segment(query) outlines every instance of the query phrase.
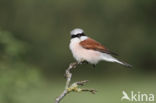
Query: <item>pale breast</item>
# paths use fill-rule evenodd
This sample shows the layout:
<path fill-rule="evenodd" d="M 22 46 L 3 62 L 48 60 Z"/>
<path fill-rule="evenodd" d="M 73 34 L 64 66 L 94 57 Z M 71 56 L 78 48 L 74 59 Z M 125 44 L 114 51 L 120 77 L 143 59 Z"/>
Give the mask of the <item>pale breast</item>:
<path fill-rule="evenodd" d="M 75 38 L 76 39 L 72 39 L 70 43 L 70 50 L 72 51 L 73 55 L 74 58 L 79 62 L 81 62 L 85 60 L 89 62 L 89 63 L 96 64 L 100 59 L 101 61 L 101 53 L 97 51 L 86 49 L 82 47 L 79 43 L 81 42 L 79 39 Z"/>

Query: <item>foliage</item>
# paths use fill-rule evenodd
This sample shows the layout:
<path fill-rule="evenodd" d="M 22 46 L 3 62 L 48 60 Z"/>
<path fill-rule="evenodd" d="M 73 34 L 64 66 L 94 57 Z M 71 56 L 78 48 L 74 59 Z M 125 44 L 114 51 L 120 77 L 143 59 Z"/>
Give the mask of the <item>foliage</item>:
<path fill-rule="evenodd" d="M 23 50 L 26 50 L 25 43 L 21 42 L 21 41 L 16 39 L 11 33 L 4 31 L 0 31 L 0 48 L 1 46 L 0 53 L 0 92 L 0 102 L 3 103 L 18 103 L 18 100 L 16 96 L 20 94 L 21 92 L 25 92 L 30 89 L 32 89 L 37 86 L 37 85 L 40 80 L 40 74 L 35 66 L 28 64 L 22 60 L 21 61 L 22 56 L 20 55 L 24 55 L 25 51 Z"/>

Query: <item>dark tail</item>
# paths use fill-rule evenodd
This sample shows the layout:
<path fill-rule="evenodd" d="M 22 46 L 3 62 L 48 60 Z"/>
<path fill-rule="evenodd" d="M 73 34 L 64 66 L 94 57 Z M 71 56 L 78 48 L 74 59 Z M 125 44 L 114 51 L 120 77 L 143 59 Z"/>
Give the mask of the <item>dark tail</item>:
<path fill-rule="evenodd" d="M 125 62 L 122 62 L 118 60 L 119 61 L 115 61 L 118 63 L 126 67 L 130 68 L 134 67 L 133 66 Z"/>
<path fill-rule="evenodd" d="M 122 65 L 129 68 L 132 68 L 133 66 L 125 62 L 122 62 Z"/>

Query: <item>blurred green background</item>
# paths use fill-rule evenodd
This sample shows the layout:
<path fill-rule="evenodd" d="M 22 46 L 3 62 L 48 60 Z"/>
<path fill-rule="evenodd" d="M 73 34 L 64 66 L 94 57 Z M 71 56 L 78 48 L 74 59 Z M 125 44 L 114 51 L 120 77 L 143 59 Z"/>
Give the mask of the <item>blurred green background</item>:
<path fill-rule="evenodd" d="M 100 62 L 94 69 L 91 65 L 82 65 L 73 71 L 73 76 L 72 81 L 89 80 L 89 82 L 86 86 L 86 88 L 94 88 L 98 91 L 97 94 L 93 95 L 89 93 L 71 93 L 63 99 L 62 103 L 121 103 L 122 90 L 129 92 L 132 91 L 144 93 L 152 93 L 156 95 L 156 20 L 156 0 L 86 0 L 13 0 L 0 0 L 0 103 L 54 103 L 55 98 L 63 91 L 65 83 L 64 72 L 67 67 L 68 67 L 69 63 L 75 61 L 69 49 L 70 36 L 69 32 L 73 29 L 77 27 L 84 29 L 85 33 L 103 44 L 111 50 L 119 54 L 121 59 L 133 65 L 133 69 L 129 69 L 117 64 L 104 62 Z"/>

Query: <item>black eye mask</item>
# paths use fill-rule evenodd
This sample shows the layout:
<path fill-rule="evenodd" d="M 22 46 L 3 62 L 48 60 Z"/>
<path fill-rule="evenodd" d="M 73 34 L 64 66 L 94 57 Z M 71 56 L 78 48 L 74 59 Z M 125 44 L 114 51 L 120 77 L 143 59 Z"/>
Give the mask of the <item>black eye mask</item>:
<path fill-rule="evenodd" d="M 81 33 L 76 35 L 71 35 L 71 39 L 72 38 L 84 36 L 86 35 L 83 33 Z"/>

